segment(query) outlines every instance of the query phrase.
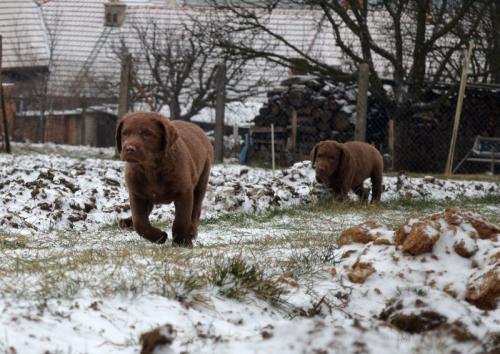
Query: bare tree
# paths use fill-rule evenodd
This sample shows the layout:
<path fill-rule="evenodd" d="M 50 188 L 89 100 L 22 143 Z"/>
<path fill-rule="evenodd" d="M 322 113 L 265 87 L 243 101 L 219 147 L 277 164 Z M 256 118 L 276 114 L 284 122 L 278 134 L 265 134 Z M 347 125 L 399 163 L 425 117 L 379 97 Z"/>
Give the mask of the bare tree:
<path fill-rule="evenodd" d="M 177 119 L 188 120 L 206 107 L 214 107 L 215 101 L 215 76 L 218 63 L 225 63 L 227 70 L 226 80 L 227 102 L 241 101 L 256 94 L 264 84 L 263 77 L 252 82 L 247 81 L 248 70 L 246 66 L 248 59 L 231 57 L 218 48 L 215 41 L 206 39 L 207 33 L 190 29 L 185 26 L 173 26 L 153 20 L 136 22 L 131 26 L 131 32 L 121 40 L 121 46 L 116 52 L 120 55 L 131 52 L 133 60 L 133 72 L 132 76 L 133 92 L 133 99 L 142 101 L 148 104 L 151 110 L 159 111 L 165 105 L 169 107 L 171 119 Z"/>
<path fill-rule="evenodd" d="M 441 101 L 430 102 L 426 99 L 438 83 L 445 80 L 459 80 L 455 72 L 459 69 L 460 53 L 476 30 L 479 22 L 491 2 L 467 0 L 460 1 L 402 0 L 380 0 L 376 1 L 360 0 L 335 1 L 329 0 L 271 0 L 265 1 L 243 0 L 206 0 L 216 8 L 213 16 L 219 18 L 210 29 L 216 33 L 212 37 L 218 39 L 218 45 L 234 55 L 246 58 L 264 58 L 284 66 L 300 64 L 305 71 L 343 81 L 353 79 L 355 74 L 345 66 L 334 66 L 290 40 L 290 36 L 273 26 L 273 17 L 281 7 L 299 7 L 306 11 L 314 11 L 319 14 L 319 30 L 330 34 L 333 42 L 342 52 L 344 57 L 356 67 L 361 63 L 368 63 L 370 70 L 370 91 L 385 108 L 387 116 L 395 120 L 397 129 L 396 150 L 402 150 L 400 144 L 404 144 L 403 134 L 408 127 L 407 123 L 415 112 L 435 108 Z M 239 40 L 228 41 L 225 33 L 239 33 Z M 260 38 L 260 46 L 248 45 L 255 36 Z M 388 78 L 392 85 L 392 92 L 384 88 Z M 456 36 L 453 31 L 460 26 L 462 36 Z M 388 70 L 379 70 L 381 61 Z M 275 49 L 279 47 L 286 48 L 288 53 Z M 467 17 L 472 12 L 476 15 Z"/>
<path fill-rule="evenodd" d="M 471 75 L 475 81 L 487 83 L 489 82 L 500 83 L 500 1 L 491 1 L 487 12 L 482 16 L 472 11 L 468 16 L 469 22 L 472 22 L 476 16 L 480 16 L 480 21 L 476 32 L 473 38 L 476 48 L 472 63 L 472 71 Z M 466 36 L 461 27 L 457 27 L 456 36 Z M 480 0 L 476 6 L 480 6 Z"/>
<path fill-rule="evenodd" d="M 48 20 L 43 11 L 40 11 L 42 18 L 45 34 L 47 49 L 47 57 L 46 66 L 40 66 L 38 63 L 39 58 L 34 55 L 30 58 L 29 52 L 23 43 L 23 34 L 20 32 L 17 37 L 19 41 L 14 48 L 20 61 L 24 62 L 26 67 L 23 71 L 23 78 L 16 87 L 16 91 L 28 107 L 35 109 L 39 114 L 36 131 L 37 137 L 37 141 L 45 143 L 46 115 L 52 104 L 49 89 L 49 85 L 52 74 L 55 70 L 56 59 L 55 55 L 58 42 L 62 17 L 59 13 Z"/>
<path fill-rule="evenodd" d="M 500 1 L 495 1 L 491 6 L 491 11 L 490 16 L 492 23 L 492 48 L 490 60 L 492 64 L 493 79 L 495 83 L 500 83 Z"/>

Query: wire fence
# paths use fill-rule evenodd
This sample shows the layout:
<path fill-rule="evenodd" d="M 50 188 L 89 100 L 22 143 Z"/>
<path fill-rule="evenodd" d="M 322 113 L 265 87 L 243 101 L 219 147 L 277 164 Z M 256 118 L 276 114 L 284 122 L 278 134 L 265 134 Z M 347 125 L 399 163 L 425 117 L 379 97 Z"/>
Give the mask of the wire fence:
<path fill-rule="evenodd" d="M 334 82 L 323 77 L 291 76 L 269 90 L 249 129 L 238 127 L 238 122 L 232 122 L 233 126 L 226 125 L 224 129 L 224 156 L 237 158 L 244 162 L 258 161 L 271 166 L 271 124 L 274 128 L 274 146 L 278 166 L 288 166 L 294 162 L 307 159 L 314 145 L 323 140 L 351 141 L 355 139 L 357 119 L 358 84 Z M 6 112 L 10 129 L 10 134 L 14 141 L 42 141 L 79 145 L 114 146 L 114 131 L 118 113 L 119 87 L 114 95 L 90 99 L 85 97 L 45 97 L 25 90 L 26 85 L 4 86 Z M 451 139 L 457 100 L 457 89 L 450 87 L 440 87 L 427 100 L 432 101 L 446 96 L 441 103 L 432 109 L 419 111 L 396 121 L 376 96 L 368 91 L 365 141 L 377 147 L 384 156 L 386 170 L 431 173 L 444 173 Z M 453 166 L 459 166 L 457 173 L 470 173 L 499 172 L 499 164 L 492 164 L 500 159 L 490 152 L 491 158 L 483 156 L 484 161 L 473 161 L 476 152 L 471 152 L 477 137 L 500 137 L 500 90 L 496 87 L 484 85 L 469 85 L 466 91 L 458 134 Z M 198 123 L 212 136 L 215 122 Z M 39 110 L 43 103 L 44 111 Z M 2 133 L 0 140 L 4 141 Z"/>
<path fill-rule="evenodd" d="M 268 92 L 267 102 L 263 105 L 255 119 L 255 126 L 250 130 L 253 141 L 251 155 L 255 158 L 270 161 L 270 125 L 274 124 L 275 130 L 276 158 L 280 165 L 288 165 L 295 161 L 307 159 L 311 150 L 316 143 L 322 140 L 336 140 L 342 142 L 354 140 L 357 120 L 356 104 L 358 92 L 356 83 L 348 84 L 331 82 L 318 78 L 293 77 L 283 81 L 279 87 Z M 420 111 L 403 116 L 396 120 L 391 119 L 390 114 L 374 95 L 368 94 L 366 121 L 366 141 L 379 149 L 384 157 L 386 171 L 391 170 L 428 173 L 444 173 L 447 161 L 457 102 L 457 90 L 451 86 L 438 89 L 426 100 L 441 102 L 430 109 Z M 492 157 L 485 161 L 463 160 L 470 153 L 478 136 L 500 138 L 500 91 L 493 86 L 479 85 L 472 85 L 467 88 L 459 128 L 453 163 L 455 167 L 460 165 L 456 173 L 469 173 L 498 172 L 500 161 L 497 155 L 491 155 L 491 151 L 482 153 Z M 412 112 L 412 108 L 408 105 L 406 112 Z M 497 145 L 489 146 L 494 149 L 498 149 Z M 492 158 L 499 164 L 492 164 Z"/>

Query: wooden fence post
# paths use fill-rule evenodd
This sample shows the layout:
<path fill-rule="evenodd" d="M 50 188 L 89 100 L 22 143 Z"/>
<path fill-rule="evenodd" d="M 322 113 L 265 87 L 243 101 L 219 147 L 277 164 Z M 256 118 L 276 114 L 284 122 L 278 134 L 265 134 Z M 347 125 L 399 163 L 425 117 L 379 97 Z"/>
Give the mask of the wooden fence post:
<path fill-rule="evenodd" d="M 224 127 L 225 105 L 225 95 L 226 73 L 226 69 L 224 64 L 220 63 L 217 67 L 216 80 L 215 79 L 216 97 L 216 106 L 214 136 L 215 141 L 214 144 L 215 162 L 219 163 L 223 163 L 224 147 L 223 141 L 224 137 Z"/>
<path fill-rule="evenodd" d="M 394 171 L 395 151 L 395 136 L 394 125 L 394 121 L 395 120 L 391 119 L 388 122 L 388 143 L 389 151 L 391 156 L 391 160 L 390 171 Z"/>
<path fill-rule="evenodd" d="M 456 108 L 455 117 L 448 157 L 445 170 L 445 175 L 451 175 L 453 168 L 453 161 L 455 153 L 456 142 L 457 140 L 460 122 L 460 118 L 462 110 L 463 102 L 467 80 L 468 72 L 468 68 L 474 44 L 475 43 L 471 42 L 466 50 L 465 50 L 463 63 L 461 79 Z"/>
<path fill-rule="evenodd" d="M 118 120 L 120 119 L 128 112 L 130 103 L 130 89 L 131 67 L 132 58 L 131 54 L 124 53 L 122 57 L 121 63 L 120 86 L 119 91 L 118 114 Z"/>
<path fill-rule="evenodd" d="M 5 146 L 5 150 L 7 153 L 11 153 L 10 141 L 8 125 L 8 122 L 6 114 L 5 101 L 3 89 L 2 78 L 2 58 L 3 52 L 2 43 L 3 43 L 2 39 L 3 39 L 1 35 L 0 36 L 0 107 L 1 105 L 0 113 L 1 117 L 2 115 L 2 120 L 4 131 Z"/>
<path fill-rule="evenodd" d="M 292 109 L 291 116 L 291 131 L 289 147 L 295 159 L 296 148 L 297 144 L 297 135 L 298 117 L 296 109 Z"/>
<path fill-rule="evenodd" d="M 355 138 L 356 141 L 366 141 L 366 130 L 367 108 L 367 100 L 369 81 L 369 65 L 366 63 L 362 63 L 359 65 L 358 78 L 358 89 L 356 109 L 356 115 Z"/>

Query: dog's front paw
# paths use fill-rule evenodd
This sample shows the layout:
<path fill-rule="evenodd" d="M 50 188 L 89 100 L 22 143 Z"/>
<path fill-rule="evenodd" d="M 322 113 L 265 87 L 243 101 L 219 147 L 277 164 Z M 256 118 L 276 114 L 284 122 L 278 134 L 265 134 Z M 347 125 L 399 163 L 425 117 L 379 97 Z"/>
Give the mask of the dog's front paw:
<path fill-rule="evenodd" d="M 164 244 L 168 239 L 168 234 L 165 232 L 161 232 L 161 236 L 160 237 L 157 241 L 152 241 L 159 244 Z"/>
<path fill-rule="evenodd" d="M 188 236 L 189 237 L 185 237 L 180 235 L 174 234 L 173 237 L 172 245 L 175 246 L 181 247 L 192 248 L 193 247 L 192 238 Z"/>

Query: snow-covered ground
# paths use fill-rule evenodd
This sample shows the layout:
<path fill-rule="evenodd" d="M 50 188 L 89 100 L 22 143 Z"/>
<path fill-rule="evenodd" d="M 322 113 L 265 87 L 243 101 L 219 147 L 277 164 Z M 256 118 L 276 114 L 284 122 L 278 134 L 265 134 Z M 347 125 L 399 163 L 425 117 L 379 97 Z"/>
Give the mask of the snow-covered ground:
<path fill-rule="evenodd" d="M 213 166 L 198 239 L 193 250 L 154 245 L 116 226 L 118 220 L 130 214 L 123 178 L 123 163 L 112 159 L 114 150 L 38 145 L 15 145 L 25 153 L 0 156 L 0 353 L 140 353 L 152 353 L 157 343 L 156 353 L 453 353 L 497 353 L 500 349 L 500 310 L 483 308 L 473 289 L 491 288 L 493 299 L 500 293 L 500 233 L 477 215 L 451 217 L 446 213 L 422 217 L 425 212 L 396 201 L 429 201 L 428 210 L 435 211 L 432 204 L 472 207 L 498 223 L 500 183 L 432 178 L 386 177 L 382 205 L 379 209 L 348 202 L 346 207 L 335 203 L 314 209 L 318 199 L 328 199 L 328 191 L 316 183 L 309 161 L 276 172 L 229 163 Z M 404 242 L 415 224 L 427 223 L 424 234 L 435 243 L 430 250 L 414 256 Z M 161 206 L 154 209 L 153 220 L 169 231 L 173 207 Z M 371 227 L 361 227 L 367 235 L 362 242 L 347 233 L 341 235 L 341 247 L 337 247 L 337 238 L 344 230 L 372 219 Z M 458 239 L 471 254 L 459 255 L 454 247 Z M 475 230 L 492 229 L 487 238 Z M 485 273 L 493 283 L 484 285 Z"/>
<path fill-rule="evenodd" d="M 115 223 L 121 218 L 130 215 L 127 193 L 123 178 L 124 162 L 111 159 L 114 153 L 113 149 L 100 149 L 86 148 L 84 153 L 92 158 L 70 158 L 59 155 L 61 146 L 48 145 L 49 154 L 0 155 L 0 225 L 4 230 L 26 234 L 70 229 L 81 230 L 92 230 Z M 315 181 L 314 172 L 309 161 L 305 161 L 283 170 L 276 171 L 275 175 L 268 169 L 250 168 L 241 164 L 229 163 L 213 166 L 203 210 L 203 218 L 217 217 L 223 214 L 239 212 L 258 213 L 266 212 L 273 208 L 283 208 L 312 203 L 323 197 L 327 197 L 329 191 Z M 430 176 L 425 178 L 385 177 L 382 201 L 397 199 L 454 200 L 458 198 L 476 198 L 500 194 L 500 183 L 479 181 L 439 179 Z M 155 222 L 171 222 L 173 215 L 173 205 L 155 207 L 152 217 Z M 63 147 L 71 154 L 75 154 L 75 147 Z M 42 148 L 35 144 L 31 150 Z"/>

